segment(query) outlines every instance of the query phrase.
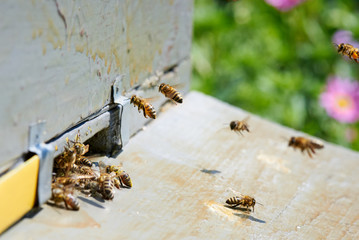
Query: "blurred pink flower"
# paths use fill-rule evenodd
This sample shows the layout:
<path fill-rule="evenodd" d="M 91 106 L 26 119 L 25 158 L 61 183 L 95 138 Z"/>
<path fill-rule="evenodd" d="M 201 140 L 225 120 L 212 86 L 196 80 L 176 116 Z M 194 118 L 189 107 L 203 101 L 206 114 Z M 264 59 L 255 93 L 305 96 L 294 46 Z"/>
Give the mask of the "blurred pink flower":
<path fill-rule="evenodd" d="M 359 82 L 354 82 L 349 79 L 344 79 L 337 77 L 333 76 L 329 77 L 325 92 L 320 95 L 320 103 L 325 109 L 328 115 L 333 118 L 340 122 L 347 123 L 351 123 L 355 122 L 359 120 Z"/>
<path fill-rule="evenodd" d="M 359 47 L 359 42 L 358 42 L 353 39 L 353 35 L 352 32 L 344 30 L 339 30 L 335 32 L 332 37 L 332 42 L 338 45 L 342 43 L 347 43 L 352 45 L 355 47 Z"/>
<path fill-rule="evenodd" d="M 304 1 L 306 0 L 265 0 L 266 2 L 276 8 L 281 11 L 287 11 Z"/>

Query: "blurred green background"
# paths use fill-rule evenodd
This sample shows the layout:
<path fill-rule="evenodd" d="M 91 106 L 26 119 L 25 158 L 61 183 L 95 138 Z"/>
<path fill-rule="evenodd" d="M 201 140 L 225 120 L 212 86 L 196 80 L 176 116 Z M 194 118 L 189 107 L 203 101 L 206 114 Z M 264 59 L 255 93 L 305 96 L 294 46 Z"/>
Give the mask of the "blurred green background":
<path fill-rule="evenodd" d="M 329 117 L 319 103 L 319 95 L 325 89 L 327 77 L 331 75 L 359 79 L 359 65 L 353 61 L 347 61 L 337 53 L 332 43 L 332 35 L 339 30 L 347 30 L 352 32 L 354 39 L 359 40 L 359 0 L 334 1 L 326 0 L 309 0 L 299 5 L 287 12 L 281 12 L 269 5 L 263 0 L 241 0 L 229 3 L 225 0 L 195 0 L 194 27 L 194 35 L 192 51 L 193 76 L 192 81 L 192 89 L 203 92 L 265 118 L 338 144 L 354 149 L 359 151 L 359 136 L 350 141 L 346 136 L 348 131 L 355 134 L 359 132 L 359 123 L 351 124 L 343 124 Z"/>

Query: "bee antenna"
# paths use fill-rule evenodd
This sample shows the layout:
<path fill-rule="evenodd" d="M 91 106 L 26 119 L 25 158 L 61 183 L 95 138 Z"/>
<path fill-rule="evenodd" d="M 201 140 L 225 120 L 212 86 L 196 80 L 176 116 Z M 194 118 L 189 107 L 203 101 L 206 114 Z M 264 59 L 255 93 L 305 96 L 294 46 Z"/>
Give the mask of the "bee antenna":
<path fill-rule="evenodd" d="M 259 202 L 255 202 L 258 204 L 262 206 L 265 206 L 261 203 Z"/>
<path fill-rule="evenodd" d="M 336 47 L 340 46 L 339 45 L 335 43 L 331 43 Z"/>

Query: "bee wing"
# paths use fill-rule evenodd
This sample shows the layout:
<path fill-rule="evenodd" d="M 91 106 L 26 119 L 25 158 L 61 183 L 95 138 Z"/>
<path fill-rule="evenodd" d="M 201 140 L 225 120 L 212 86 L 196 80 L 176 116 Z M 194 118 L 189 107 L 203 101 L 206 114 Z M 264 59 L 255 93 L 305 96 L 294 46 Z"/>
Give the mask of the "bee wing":
<path fill-rule="evenodd" d="M 71 184 L 69 184 L 63 187 L 64 191 L 64 192 L 73 194 L 75 190 L 75 184 L 73 183 Z"/>
<path fill-rule="evenodd" d="M 96 179 L 100 177 L 100 175 L 99 171 L 95 170 L 94 169 L 93 174 Z"/>
<path fill-rule="evenodd" d="M 185 83 L 177 83 L 172 85 L 170 84 L 166 84 L 168 85 L 175 89 L 175 90 L 183 88 L 185 85 Z"/>
<path fill-rule="evenodd" d="M 106 167 L 107 167 L 105 163 L 103 161 L 99 161 L 99 165 L 100 173 L 106 173 Z"/>
<path fill-rule="evenodd" d="M 319 149 L 324 148 L 324 144 L 321 142 L 317 140 L 311 140 L 312 145 L 316 148 Z"/>
<path fill-rule="evenodd" d="M 146 102 L 149 102 L 158 100 L 160 97 L 158 96 L 149 97 L 145 98 L 138 96 L 136 96 L 142 99 Z M 132 99 L 130 98 L 132 97 L 128 98 L 128 99 Z"/>
<path fill-rule="evenodd" d="M 150 102 L 158 100 L 160 97 L 158 96 L 152 96 L 154 97 L 144 98 L 143 98 L 146 102 Z"/>
<path fill-rule="evenodd" d="M 95 174 L 94 176 L 94 173 L 90 175 L 78 174 L 80 175 L 76 175 L 73 177 L 77 180 L 84 179 L 90 179 L 94 178 Z"/>
<path fill-rule="evenodd" d="M 108 175 L 112 178 L 116 176 L 116 173 L 114 172 L 112 172 Z"/>
<path fill-rule="evenodd" d="M 241 121 L 247 123 L 250 118 L 249 114 L 248 116 L 247 116 Z"/>
<path fill-rule="evenodd" d="M 247 195 L 240 193 L 237 194 L 241 197 L 245 197 Z"/>

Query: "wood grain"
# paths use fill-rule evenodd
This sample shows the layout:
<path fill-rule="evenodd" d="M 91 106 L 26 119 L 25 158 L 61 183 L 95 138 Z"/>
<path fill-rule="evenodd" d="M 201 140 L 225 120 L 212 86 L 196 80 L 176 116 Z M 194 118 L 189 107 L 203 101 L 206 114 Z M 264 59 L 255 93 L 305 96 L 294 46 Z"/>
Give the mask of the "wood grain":
<path fill-rule="evenodd" d="M 306 134 L 273 123 L 210 97 L 193 91 L 185 97 L 182 105 L 171 106 L 163 112 L 142 131 L 133 137 L 117 159 L 107 159 L 108 162 L 123 163 L 123 167 L 130 175 L 135 186 L 131 189 L 123 189 L 116 192 L 114 200 L 103 203 L 91 198 L 82 198 L 80 212 L 72 212 L 44 205 L 41 212 L 32 218 L 24 219 L 1 237 L 5 239 L 26 239 L 28 235 L 38 239 L 67 239 L 75 236 L 79 239 L 97 238 L 108 239 L 314 239 L 359 239 L 359 205 L 357 201 L 359 194 L 358 153 L 324 141 L 325 147 L 312 158 L 287 146 L 289 137 Z M 247 212 L 240 209 L 232 209 L 225 206 L 226 199 L 239 193 L 248 194 L 264 205 L 255 205 L 255 212 Z M 236 119 L 240 120 L 249 115 L 250 132 L 241 136 L 231 131 L 224 124 Z"/>

